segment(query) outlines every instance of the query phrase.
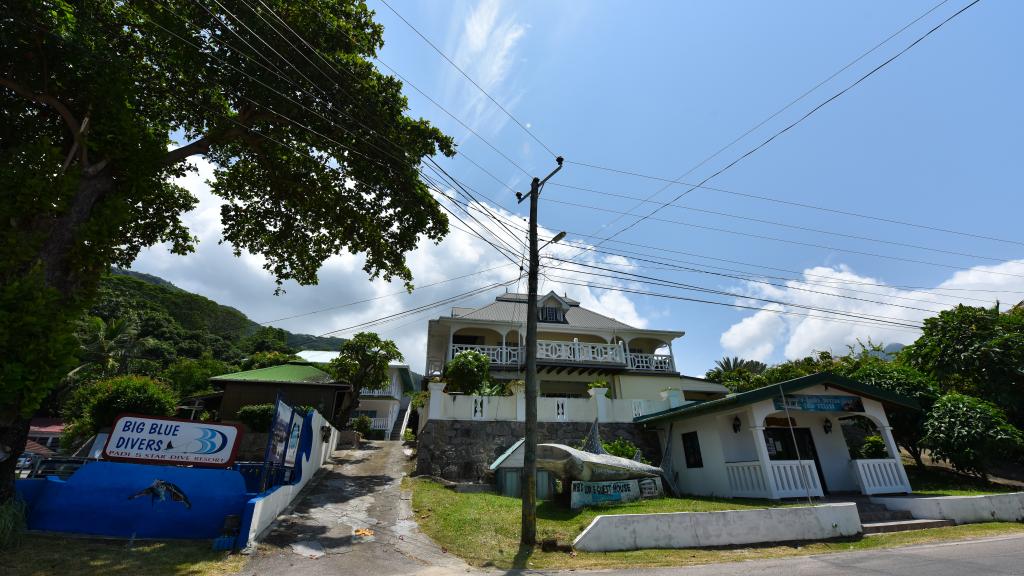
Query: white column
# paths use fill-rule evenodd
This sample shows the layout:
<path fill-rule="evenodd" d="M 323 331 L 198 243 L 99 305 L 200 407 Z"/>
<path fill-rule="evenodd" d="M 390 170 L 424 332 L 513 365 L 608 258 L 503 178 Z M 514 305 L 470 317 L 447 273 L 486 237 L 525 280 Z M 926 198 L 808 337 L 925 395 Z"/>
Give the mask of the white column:
<path fill-rule="evenodd" d="M 449 325 L 449 340 L 444 362 L 445 365 L 452 357 L 453 335 L 453 329 L 451 325 Z M 443 373 L 443 366 L 442 371 Z"/>
<path fill-rule="evenodd" d="M 608 422 L 608 410 L 609 400 L 606 395 L 609 390 L 606 388 L 594 388 L 587 390 L 595 404 L 595 414 L 599 422 Z"/>
<path fill-rule="evenodd" d="M 525 399 L 525 390 L 520 386 L 515 392 L 514 396 L 516 403 L 516 421 L 522 422 L 525 421 L 526 404 Z"/>
<path fill-rule="evenodd" d="M 912 490 L 902 462 L 899 450 L 892 435 L 892 426 L 885 425 L 879 428 L 881 435 L 891 458 L 894 459 L 902 482 L 904 486 L 904 492 L 910 494 Z"/>
<path fill-rule="evenodd" d="M 754 436 L 754 441 L 762 471 L 766 487 L 768 491 L 768 498 L 775 500 L 780 499 L 777 495 L 772 477 L 771 464 L 765 441 L 764 432 L 764 426 L 759 426 L 756 425 L 748 427 Z"/>
<path fill-rule="evenodd" d="M 672 347 L 672 343 L 670 342 L 669 341 L 668 345 L 671 367 L 672 371 L 676 371 L 674 359 L 674 353 Z"/>
<path fill-rule="evenodd" d="M 445 383 L 441 382 L 431 382 L 427 384 L 430 393 L 428 418 L 438 420 L 446 419 L 444 413 L 445 399 L 447 395 L 443 392 Z"/>

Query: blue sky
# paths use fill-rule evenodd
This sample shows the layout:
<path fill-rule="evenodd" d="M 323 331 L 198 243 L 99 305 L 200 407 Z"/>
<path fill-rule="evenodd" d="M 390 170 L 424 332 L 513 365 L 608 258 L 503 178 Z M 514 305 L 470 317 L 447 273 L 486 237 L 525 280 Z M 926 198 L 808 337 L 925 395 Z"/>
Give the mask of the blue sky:
<path fill-rule="evenodd" d="M 830 235 L 666 206 L 655 217 L 734 231 L 728 234 L 649 218 L 600 247 L 753 272 L 753 268 L 706 258 L 746 262 L 794 272 L 760 271 L 814 283 L 843 281 L 823 290 L 880 302 L 876 304 L 811 293 L 807 284 L 769 286 L 731 278 L 658 269 L 626 268 L 634 272 L 748 296 L 710 296 L 616 280 L 617 286 L 764 308 L 771 299 L 917 323 L 933 311 L 955 304 L 1024 300 L 1020 186 L 1015 168 L 1021 164 L 1024 88 L 1019 72 L 1024 39 L 1014 27 L 1024 16 L 1021 3 L 985 0 L 948 23 L 910 51 L 707 185 L 729 190 L 1012 240 L 1018 243 L 992 241 L 823 212 L 698 189 L 678 201 L 683 206 L 829 231 Z M 390 4 L 451 57 L 544 143 L 570 161 L 552 182 L 642 198 L 657 192 L 665 183 L 582 167 L 576 161 L 674 179 L 938 3 L 934 1 L 889 3 L 753 2 L 480 2 L 395 1 Z M 357 255 L 331 259 L 317 287 L 290 287 L 286 296 L 272 296 L 273 284 L 254 255 L 235 259 L 218 241 L 217 205 L 195 176 L 185 183 L 204 201 L 188 222 L 204 241 L 196 255 L 174 258 L 158 248 L 146 251 L 134 266 L 241 309 L 259 322 L 378 295 L 376 304 L 303 317 L 279 325 L 290 330 L 320 333 L 460 292 L 514 274 L 511 268 L 404 296 L 386 297 L 400 287 L 365 281 Z M 776 315 L 772 311 L 731 308 L 573 286 L 549 278 L 543 288 L 565 291 L 602 311 L 639 325 L 687 331 L 673 347 L 683 372 L 700 375 L 725 353 L 775 361 L 821 349 L 840 350 L 858 338 L 910 343 L 914 331 Z M 541 177 L 554 167 L 553 158 L 380 2 L 370 1 L 386 31 L 382 59 L 528 171 Z M 429 119 L 457 138 L 462 155 L 442 163 L 454 176 L 495 201 L 512 223 L 522 214 L 508 189 L 526 190 L 528 178 L 413 89 L 407 88 L 412 114 Z M 702 180 L 857 79 L 968 3 L 947 1 L 910 28 L 684 179 Z M 646 215 L 656 205 L 550 185 L 542 195 L 540 221 L 547 231 L 569 230 L 568 242 L 591 241 L 578 233 L 608 236 L 637 218 L 560 204 L 557 200 Z M 411 261 L 421 285 L 503 263 L 501 255 L 457 230 L 441 246 L 419 249 Z M 422 364 L 426 319 L 446 311 L 440 309 L 381 328 L 396 339 L 415 369 Z M 647 266 L 644 262 L 591 254 L 584 261 L 604 266 Z M 584 282 L 610 282 L 563 269 L 548 271 Z M 735 232 L 829 246 L 840 250 L 751 238 Z M 653 198 L 665 202 L 687 189 L 674 185 Z M 843 234 L 923 247 L 913 248 L 835 235 Z M 944 295 L 896 286 L 942 287 Z M 460 156 L 468 156 L 499 178 L 500 183 Z M 575 255 L 568 245 L 552 248 L 552 255 Z M 946 267 L 894 259 L 932 261 Z M 483 303 L 492 295 L 461 304 Z"/>

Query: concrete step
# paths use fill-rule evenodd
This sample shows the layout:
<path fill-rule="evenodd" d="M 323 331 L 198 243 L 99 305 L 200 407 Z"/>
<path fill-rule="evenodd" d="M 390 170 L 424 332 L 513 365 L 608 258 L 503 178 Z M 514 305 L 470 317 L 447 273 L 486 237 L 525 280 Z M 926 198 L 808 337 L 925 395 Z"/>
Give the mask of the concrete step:
<path fill-rule="evenodd" d="M 404 421 L 405 414 L 408 409 L 401 409 L 399 413 L 396 418 L 395 423 L 388 439 L 394 441 L 401 440 L 401 431 L 400 427 Z"/>
<path fill-rule="evenodd" d="M 865 535 L 896 532 L 948 526 L 952 526 L 956 523 L 951 520 L 919 519 L 906 520 L 882 522 L 862 523 L 863 531 Z"/>
<path fill-rule="evenodd" d="M 905 520 L 909 520 L 913 519 L 912 514 L 908 511 L 903 510 L 895 511 L 884 509 L 883 510 L 866 512 L 860 511 L 859 515 L 862 523 L 872 523 Z"/>
<path fill-rule="evenodd" d="M 856 501 L 857 508 L 859 513 L 863 514 L 869 512 L 883 512 L 888 509 L 882 504 L 875 503 L 864 501 Z"/>

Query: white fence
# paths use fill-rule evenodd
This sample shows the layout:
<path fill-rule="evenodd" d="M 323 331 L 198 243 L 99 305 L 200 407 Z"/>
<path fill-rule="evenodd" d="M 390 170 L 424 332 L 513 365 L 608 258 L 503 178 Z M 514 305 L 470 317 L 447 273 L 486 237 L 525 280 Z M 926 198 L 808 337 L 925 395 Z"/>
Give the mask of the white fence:
<path fill-rule="evenodd" d="M 751 462 L 738 462 L 726 463 L 726 470 L 730 489 L 732 497 L 765 498 L 769 496 L 768 486 L 765 482 L 765 476 L 760 462 L 755 461 Z"/>
<path fill-rule="evenodd" d="M 649 354 L 640 354 L 630 353 L 628 356 L 628 368 L 636 370 L 670 372 L 675 372 L 673 356 L 669 355 Z"/>
<path fill-rule="evenodd" d="M 909 488 L 905 484 L 900 473 L 900 467 L 895 459 L 859 459 L 851 461 L 851 465 L 855 468 L 855 473 L 863 494 L 871 495 L 876 494 L 899 493 L 908 492 Z"/>
<path fill-rule="evenodd" d="M 557 341 L 539 340 L 537 344 L 537 360 L 561 361 L 572 363 L 621 365 L 633 370 L 660 372 L 676 372 L 672 355 L 630 353 L 626 353 L 620 344 L 607 344 L 572 341 Z M 463 351 L 475 351 L 487 356 L 492 365 L 521 365 L 525 360 L 524 347 L 515 345 L 485 345 L 451 344 L 450 348 L 449 359 Z"/>
<path fill-rule="evenodd" d="M 771 461 L 771 477 L 777 498 L 822 497 L 823 493 L 819 480 L 814 460 Z"/>

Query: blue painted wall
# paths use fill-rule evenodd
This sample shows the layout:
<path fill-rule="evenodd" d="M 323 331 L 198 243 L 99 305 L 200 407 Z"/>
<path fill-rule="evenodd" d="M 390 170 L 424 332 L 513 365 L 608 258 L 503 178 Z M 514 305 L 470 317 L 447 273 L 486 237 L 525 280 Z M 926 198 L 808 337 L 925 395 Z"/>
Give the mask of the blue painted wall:
<path fill-rule="evenodd" d="M 28 504 L 28 523 L 29 529 L 125 537 L 154 538 L 213 538 L 218 537 L 226 514 L 242 515 L 252 494 L 247 494 L 242 474 L 233 470 L 178 467 L 100 461 L 87 463 L 65 481 L 56 478 L 20 480 L 16 483 L 19 494 Z M 151 485 L 157 478 L 179 486 L 191 501 L 191 509 L 170 499 L 154 501 L 147 495 L 131 500 L 127 498 Z"/>

